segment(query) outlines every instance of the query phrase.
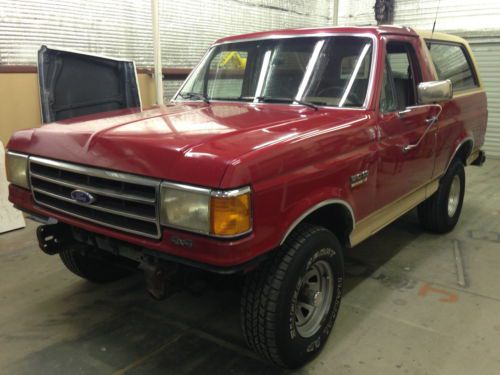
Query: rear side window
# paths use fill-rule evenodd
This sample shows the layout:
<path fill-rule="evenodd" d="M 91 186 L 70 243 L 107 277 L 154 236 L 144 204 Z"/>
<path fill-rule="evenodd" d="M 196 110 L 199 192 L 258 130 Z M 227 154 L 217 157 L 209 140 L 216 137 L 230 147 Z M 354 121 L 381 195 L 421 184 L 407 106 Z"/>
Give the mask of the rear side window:
<path fill-rule="evenodd" d="M 479 86 L 477 78 L 472 65 L 470 57 L 465 48 L 461 45 L 457 44 L 433 42 L 427 44 L 431 54 L 439 80 L 444 80 L 449 79 L 453 82 L 453 91 L 461 91 Z"/>

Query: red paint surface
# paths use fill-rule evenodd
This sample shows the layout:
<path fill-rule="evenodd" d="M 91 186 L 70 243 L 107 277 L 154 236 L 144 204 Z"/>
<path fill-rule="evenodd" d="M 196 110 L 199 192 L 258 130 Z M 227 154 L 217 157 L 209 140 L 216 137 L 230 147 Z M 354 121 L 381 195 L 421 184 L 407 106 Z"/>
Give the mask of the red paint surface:
<path fill-rule="evenodd" d="M 10 186 L 10 200 L 20 207 L 47 215 L 76 226 L 167 253 L 219 266 L 240 264 L 276 247 L 294 221 L 316 204 L 329 199 L 341 199 L 352 207 L 356 221 L 443 173 L 457 146 L 467 137 L 473 137 L 477 149 L 483 144 L 486 124 L 486 102 L 484 93 L 469 95 L 447 102 L 438 122 L 425 138 L 419 148 L 404 155 L 400 146 L 417 141 L 425 129 L 423 122 L 431 113 L 432 109 L 417 109 L 404 119 L 381 115 L 378 110 L 386 37 L 412 41 L 416 48 L 424 80 L 436 80 L 421 54 L 422 43 L 414 33 L 405 28 L 388 27 L 338 28 L 281 31 L 225 38 L 220 41 L 275 35 L 306 34 L 329 32 L 365 34 L 375 35 L 375 78 L 366 109 L 321 108 L 317 111 L 299 105 L 259 104 L 224 102 L 177 104 L 140 111 L 127 110 L 84 117 L 17 132 L 9 142 L 8 148 L 18 152 L 189 184 L 223 189 L 251 185 L 253 193 L 254 230 L 251 235 L 236 241 L 223 241 L 165 228 L 160 242 L 119 232 L 49 211 L 35 205 L 28 191 Z M 354 189 L 350 187 L 349 177 L 364 170 L 370 171 L 368 181 Z M 193 241 L 193 248 L 187 249 L 172 244 L 169 240 L 172 233 Z"/>

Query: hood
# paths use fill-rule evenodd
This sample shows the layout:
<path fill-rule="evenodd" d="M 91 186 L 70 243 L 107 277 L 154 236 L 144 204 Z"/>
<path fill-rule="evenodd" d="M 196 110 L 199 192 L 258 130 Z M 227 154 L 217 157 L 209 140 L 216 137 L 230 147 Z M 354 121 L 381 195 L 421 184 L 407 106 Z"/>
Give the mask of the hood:
<path fill-rule="evenodd" d="M 79 116 L 126 108 L 140 108 L 141 105 L 135 65 L 134 61 L 129 61 L 65 50 L 49 48 L 43 45 L 38 52 L 38 76 L 42 117 L 43 122 L 47 123 Z"/>
<path fill-rule="evenodd" d="M 157 107 L 144 111 L 129 109 L 77 118 L 49 124 L 36 129 L 17 132 L 8 144 L 8 149 L 49 158 L 179 182 L 211 187 L 219 187 L 227 167 L 238 164 L 241 156 L 278 146 L 306 133 L 313 133 L 315 127 L 327 124 L 333 125 L 344 123 L 349 119 L 362 116 L 362 112 L 342 110 L 326 111 L 315 111 L 307 107 L 269 104 L 255 105 L 244 103 L 213 102 L 209 105 L 202 103 L 180 104 Z"/>

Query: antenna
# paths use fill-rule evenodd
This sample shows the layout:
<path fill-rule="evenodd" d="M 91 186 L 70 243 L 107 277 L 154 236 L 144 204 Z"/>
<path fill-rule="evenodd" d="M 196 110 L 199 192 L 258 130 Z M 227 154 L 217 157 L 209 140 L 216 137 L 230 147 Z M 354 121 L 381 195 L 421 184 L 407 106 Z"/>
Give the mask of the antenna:
<path fill-rule="evenodd" d="M 438 0 L 438 2 L 436 10 L 435 18 L 432 29 L 431 38 L 429 39 L 433 39 L 433 36 L 435 28 L 438 15 L 439 10 L 440 0 Z"/>

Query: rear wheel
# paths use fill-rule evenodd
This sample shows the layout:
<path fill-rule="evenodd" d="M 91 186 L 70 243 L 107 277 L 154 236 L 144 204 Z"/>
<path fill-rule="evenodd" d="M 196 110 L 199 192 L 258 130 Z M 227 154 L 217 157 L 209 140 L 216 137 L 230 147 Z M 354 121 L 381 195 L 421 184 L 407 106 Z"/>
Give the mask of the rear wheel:
<path fill-rule="evenodd" d="M 59 255 L 64 265 L 73 273 L 83 278 L 96 283 L 106 283 L 120 279 L 132 273 L 132 271 L 118 263 L 119 260 L 115 257 L 111 255 L 103 254 L 103 257 L 93 256 L 90 251 L 83 253 L 70 247 L 60 251 Z"/>
<path fill-rule="evenodd" d="M 454 228 L 458 221 L 462 208 L 465 189 L 465 176 L 464 165 L 459 159 L 455 159 L 450 166 L 448 170 L 441 180 L 438 190 L 430 197 L 418 206 L 418 215 L 420 223 L 425 229 L 435 233 L 445 233 L 450 231 Z"/>
<path fill-rule="evenodd" d="M 263 264 L 246 278 L 242 297 L 241 315 L 243 333 L 249 346 L 262 356 L 282 367 L 297 368 L 312 360 L 322 349 L 332 329 L 340 304 L 343 282 L 344 269 L 341 245 L 335 236 L 325 228 L 306 224 L 302 224 L 291 234 L 277 254 Z"/>

